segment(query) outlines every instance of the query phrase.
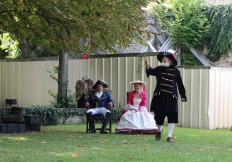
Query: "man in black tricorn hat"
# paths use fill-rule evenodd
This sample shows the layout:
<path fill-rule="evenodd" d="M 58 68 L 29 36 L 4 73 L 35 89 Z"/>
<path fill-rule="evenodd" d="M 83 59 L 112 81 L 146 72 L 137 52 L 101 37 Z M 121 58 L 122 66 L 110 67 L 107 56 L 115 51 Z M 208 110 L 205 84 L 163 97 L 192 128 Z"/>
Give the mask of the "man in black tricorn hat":
<path fill-rule="evenodd" d="M 95 90 L 94 93 L 90 94 L 90 95 L 88 98 L 86 103 L 85 104 L 86 107 L 90 107 L 91 108 L 87 110 L 87 117 L 89 122 L 90 128 L 90 133 L 96 133 L 95 126 L 93 118 L 93 115 L 100 114 L 104 115 L 105 117 L 103 121 L 102 126 L 100 133 L 106 134 L 109 133 L 105 130 L 107 126 L 111 113 L 107 108 L 108 107 L 112 107 L 114 106 L 114 102 L 109 92 L 105 91 L 104 92 L 104 88 L 107 88 L 108 86 L 104 81 L 98 80 L 92 88 L 93 89 Z"/>
<path fill-rule="evenodd" d="M 179 89 L 180 97 L 181 95 L 181 100 L 182 102 L 186 102 L 187 100 L 185 88 L 183 84 L 180 72 L 175 66 L 177 65 L 176 57 L 176 53 L 174 50 L 170 49 L 164 52 L 160 52 L 157 56 L 157 58 L 161 63 L 158 67 L 154 68 L 151 68 L 149 64 L 148 60 L 145 60 L 146 70 L 147 76 L 152 75 L 156 76 L 157 80 L 157 83 L 153 96 L 150 109 L 152 111 L 154 111 L 155 116 L 155 120 L 158 126 L 158 131 L 155 138 L 156 140 L 160 140 L 161 138 L 162 130 L 162 126 L 164 122 L 165 117 L 167 116 L 168 120 L 168 136 L 167 140 L 168 142 L 172 142 L 174 141 L 172 135 L 174 129 L 175 123 L 178 123 L 178 93 L 177 88 Z"/>

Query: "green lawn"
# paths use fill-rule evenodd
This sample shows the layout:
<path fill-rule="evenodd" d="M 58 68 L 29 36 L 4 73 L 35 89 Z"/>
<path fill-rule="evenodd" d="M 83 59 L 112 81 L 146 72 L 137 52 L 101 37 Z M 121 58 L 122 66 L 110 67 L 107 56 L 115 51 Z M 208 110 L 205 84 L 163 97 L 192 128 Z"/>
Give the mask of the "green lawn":
<path fill-rule="evenodd" d="M 0 161 L 8 162 L 17 161 L 23 162 L 28 161 L 32 162 L 39 161 L 54 161 L 58 162 L 83 161 L 114 162 L 127 161 L 148 161 L 152 162 L 165 161 L 169 162 L 178 161 L 208 161 L 232 161 L 232 132 L 226 129 L 218 130 L 209 130 L 199 129 L 181 128 L 177 127 L 174 131 L 174 143 L 166 142 L 167 127 L 164 127 L 164 132 L 161 141 L 154 141 L 154 135 L 128 135 L 111 133 L 113 134 L 102 134 L 98 133 L 94 134 L 85 134 L 85 125 L 75 125 L 43 126 L 41 132 L 37 132 L 14 134 L 0 134 Z"/>

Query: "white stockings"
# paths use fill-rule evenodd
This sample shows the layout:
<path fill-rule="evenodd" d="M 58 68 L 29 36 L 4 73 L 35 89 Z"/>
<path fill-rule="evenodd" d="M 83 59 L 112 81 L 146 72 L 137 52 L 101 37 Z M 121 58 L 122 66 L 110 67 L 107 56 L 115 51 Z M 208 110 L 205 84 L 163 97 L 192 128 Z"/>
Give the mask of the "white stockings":
<path fill-rule="evenodd" d="M 173 130 L 174 132 L 175 123 L 168 123 L 168 137 L 171 137 L 172 139 Z"/>

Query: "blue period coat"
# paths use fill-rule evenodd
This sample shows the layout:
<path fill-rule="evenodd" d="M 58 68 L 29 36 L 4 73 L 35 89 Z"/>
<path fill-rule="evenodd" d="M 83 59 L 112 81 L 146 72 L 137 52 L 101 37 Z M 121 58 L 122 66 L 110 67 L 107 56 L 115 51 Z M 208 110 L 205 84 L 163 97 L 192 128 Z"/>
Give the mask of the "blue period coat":
<path fill-rule="evenodd" d="M 185 88 L 183 84 L 180 72 L 175 66 L 172 65 L 168 67 L 160 66 L 159 66 L 155 68 L 150 68 L 152 67 L 147 68 L 146 71 L 147 76 L 151 75 L 156 76 L 157 82 L 150 107 L 150 111 L 158 112 L 163 113 L 178 113 L 178 90 L 181 97 L 182 98 L 183 98 L 187 101 L 186 93 Z"/>
<path fill-rule="evenodd" d="M 99 98 L 94 94 L 96 93 L 93 93 L 88 97 L 87 102 L 89 102 L 91 108 L 103 107 L 107 108 L 108 107 L 108 103 L 111 102 L 114 104 L 114 102 L 110 94 L 108 93 L 110 92 L 104 91 L 103 92 L 103 93 L 101 97 Z"/>

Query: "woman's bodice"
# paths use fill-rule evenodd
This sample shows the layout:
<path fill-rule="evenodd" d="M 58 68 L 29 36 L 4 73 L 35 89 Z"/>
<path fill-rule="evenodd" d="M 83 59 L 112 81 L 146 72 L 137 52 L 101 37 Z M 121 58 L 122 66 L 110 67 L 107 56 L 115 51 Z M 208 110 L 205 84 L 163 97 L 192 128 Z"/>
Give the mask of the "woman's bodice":
<path fill-rule="evenodd" d="M 139 106 L 140 102 L 141 104 L 142 99 L 140 98 L 133 98 L 133 102 L 134 106 Z"/>

